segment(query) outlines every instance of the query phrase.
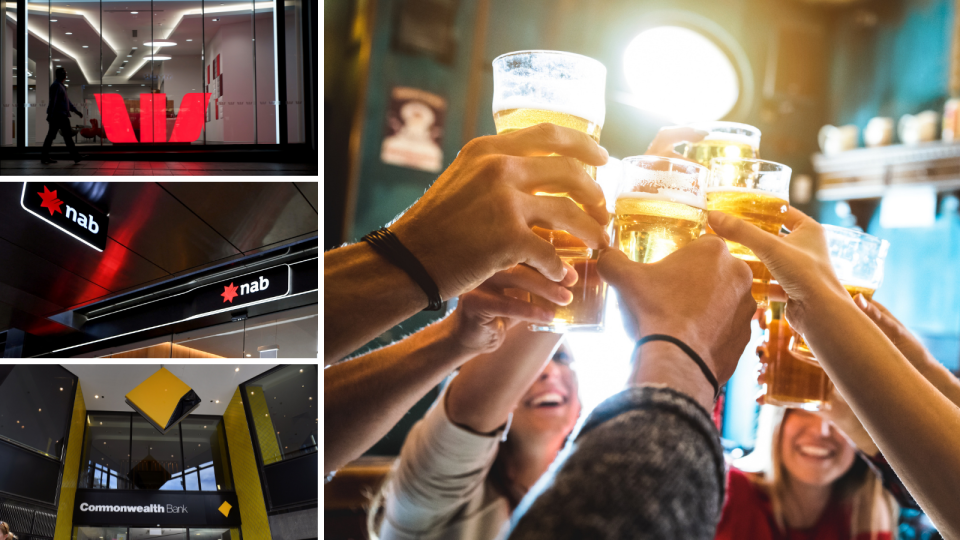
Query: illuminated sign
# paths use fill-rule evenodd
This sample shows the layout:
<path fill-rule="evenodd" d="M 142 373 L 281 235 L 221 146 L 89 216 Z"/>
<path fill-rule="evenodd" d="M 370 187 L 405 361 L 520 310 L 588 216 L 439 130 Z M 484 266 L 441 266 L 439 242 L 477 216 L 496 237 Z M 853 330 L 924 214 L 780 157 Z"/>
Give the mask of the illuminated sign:
<path fill-rule="evenodd" d="M 197 314 L 190 318 L 202 316 L 217 312 L 228 311 L 239 307 L 263 302 L 283 297 L 289 294 L 292 281 L 290 277 L 291 268 L 287 265 L 282 265 L 257 272 L 236 277 L 214 284 L 204 286 L 190 291 L 192 310 Z"/>
<path fill-rule="evenodd" d="M 24 182 L 20 207 L 87 245 L 101 252 L 106 248 L 108 217 L 85 201 L 75 196 L 54 182 Z"/>
<path fill-rule="evenodd" d="M 101 526 L 105 525 L 122 526 L 166 527 L 236 527 L 242 525 L 237 494 L 231 491 L 188 491 L 197 488 L 191 485 L 190 480 L 186 480 L 187 491 L 183 491 L 180 478 L 172 480 L 163 490 L 135 490 L 77 489 L 73 517 L 74 525 L 85 526 Z M 117 481 L 123 481 L 122 472 Z M 167 464 L 173 467 L 176 462 Z"/>
<path fill-rule="evenodd" d="M 202 130 L 209 100 L 211 93 L 186 93 L 183 97 L 171 137 L 167 141 L 166 124 L 166 94 L 140 94 L 140 114 L 139 126 L 140 140 L 138 140 L 122 97 L 118 94 L 94 94 L 97 105 L 101 113 L 102 121 L 106 136 L 112 143 L 160 143 L 164 142 L 179 143 L 190 143 L 198 139 Z"/>

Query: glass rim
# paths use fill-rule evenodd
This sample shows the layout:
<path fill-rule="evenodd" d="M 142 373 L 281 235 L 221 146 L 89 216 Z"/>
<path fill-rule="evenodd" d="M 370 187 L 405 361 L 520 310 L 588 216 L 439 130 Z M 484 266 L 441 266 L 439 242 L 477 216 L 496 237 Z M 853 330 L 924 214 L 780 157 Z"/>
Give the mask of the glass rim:
<path fill-rule="evenodd" d="M 731 157 L 715 157 L 710 160 L 710 167 L 712 170 L 714 161 L 721 164 L 727 163 L 742 162 L 758 163 L 775 166 L 776 170 L 760 171 L 757 172 L 780 172 L 784 171 L 792 173 L 792 168 L 785 164 L 777 162 L 755 158 Z"/>
<path fill-rule="evenodd" d="M 761 136 L 761 130 L 755 126 L 743 123 L 717 120 L 718 121 L 689 122 L 691 123 L 682 124 L 682 126 L 687 127 L 708 126 L 725 127 L 755 132 L 757 136 Z"/>
<path fill-rule="evenodd" d="M 523 50 L 510 52 L 499 55 L 492 61 L 491 65 L 494 66 L 503 59 L 515 56 L 536 54 L 551 55 L 575 57 L 583 59 L 590 63 L 594 63 L 600 67 L 606 73 L 606 67 L 603 63 L 596 59 L 582 54 L 565 51 L 532 49 L 530 50 Z"/>
<path fill-rule="evenodd" d="M 830 224 L 821 224 L 826 233 L 841 236 L 852 238 L 862 242 L 867 242 L 880 246 L 880 256 L 884 256 L 889 248 L 890 242 L 886 240 L 862 231 Z"/>
<path fill-rule="evenodd" d="M 686 167 L 694 167 L 697 171 L 698 175 L 709 171 L 709 168 L 696 162 L 684 159 L 655 155 L 637 155 L 623 158 L 620 161 L 624 163 L 628 163 L 632 165 L 638 162 L 646 162 L 665 161 L 675 165 Z M 686 174 L 695 174 L 693 173 L 683 173 Z"/>

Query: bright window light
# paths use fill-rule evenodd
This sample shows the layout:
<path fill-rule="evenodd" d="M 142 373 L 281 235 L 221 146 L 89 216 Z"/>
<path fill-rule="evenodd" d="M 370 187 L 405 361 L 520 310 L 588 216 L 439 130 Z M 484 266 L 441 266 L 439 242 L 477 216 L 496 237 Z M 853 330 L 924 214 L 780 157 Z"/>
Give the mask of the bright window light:
<path fill-rule="evenodd" d="M 624 73 L 638 107 L 678 123 L 716 120 L 725 116 L 735 106 L 739 93 L 738 75 L 728 56 L 713 42 L 701 34 L 683 27 L 663 26 L 644 31 L 635 37 L 627 47 L 624 54 Z"/>

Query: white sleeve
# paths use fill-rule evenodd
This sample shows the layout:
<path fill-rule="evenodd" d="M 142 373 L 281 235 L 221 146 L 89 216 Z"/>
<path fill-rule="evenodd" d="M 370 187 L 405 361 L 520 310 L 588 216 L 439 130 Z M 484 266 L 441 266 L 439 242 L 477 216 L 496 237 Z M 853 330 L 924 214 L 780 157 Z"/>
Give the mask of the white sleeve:
<path fill-rule="evenodd" d="M 484 495 L 484 483 L 497 453 L 502 430 L 490 435 L 475 434 L 452 423 L 446 415 L 444 403 L 449 383 L 430 410 L 412 429 L 407 437 L 384 492 L 385 520 L 391 526 L 409 533 L 427 532 L 447 522 L 474 499 Z"/>

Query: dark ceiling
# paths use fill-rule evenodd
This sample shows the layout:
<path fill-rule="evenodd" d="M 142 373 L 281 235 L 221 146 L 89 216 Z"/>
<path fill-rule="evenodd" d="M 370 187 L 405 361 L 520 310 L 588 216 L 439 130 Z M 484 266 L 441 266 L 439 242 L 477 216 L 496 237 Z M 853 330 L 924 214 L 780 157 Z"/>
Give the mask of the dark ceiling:
<path fill-rule="evenodd" d="M 40 336 L 72 331 L 47 317 L 120 293 L 257 252 L 318 236 L 318 184 L 314 182 L 281 183 L 277 182 L 82 182 L 58 184 L 109 215 L 107 249 L 99 253 L 20 208 L 22 182 L 0 182 L 0 333 L 14 327 Z"/>

